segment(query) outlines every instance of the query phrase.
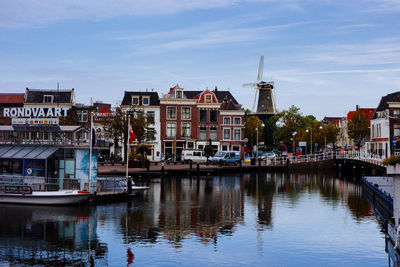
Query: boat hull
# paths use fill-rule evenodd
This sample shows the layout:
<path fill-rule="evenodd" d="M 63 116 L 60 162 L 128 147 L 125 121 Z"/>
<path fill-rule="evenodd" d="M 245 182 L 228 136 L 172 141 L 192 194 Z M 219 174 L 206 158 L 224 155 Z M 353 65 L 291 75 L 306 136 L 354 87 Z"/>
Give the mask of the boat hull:
<path fill-rule="evenodd" d="M 0 203 L 26 204 L 39 205 L 72 205 L 81 203 L 87 201 L 92 194 L 86 193 L 79 193 L 72 191 L 67 191 L 63 192 L 57 191 L 55 192 L 34 192 L 31 194 L 8 194 L 0 193 Z"/>

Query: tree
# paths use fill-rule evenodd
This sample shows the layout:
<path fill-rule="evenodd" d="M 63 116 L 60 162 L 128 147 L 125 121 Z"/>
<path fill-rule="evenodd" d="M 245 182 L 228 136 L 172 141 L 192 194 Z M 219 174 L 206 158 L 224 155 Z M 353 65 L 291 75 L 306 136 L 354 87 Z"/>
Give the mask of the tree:
<path fill-rule="evenodd" d="M 146 141 L 154 140 L 155 130 L 149 128 L 150 124 L 154 123 L 154 118 L 145 114 L 141 111 L 138 111 L 133 108 L 129 109 L 124 112 L 121 107 L 115 107 L 114 114 L 113 118 L 104 125 L 105 132 L 112 138 L 117 149 L 120 141 L 126 148 L 128 141 L 128 116 L 130 117 L 130 121 L 138 143 L 141 144 Z"/>
<path fill-rule="evenodd" d="M 257 136 L 257 125 L 258 127 L 258 140 L 262 140 L 263 131 L 262 122 L 257 116 L 248 116 L 245 123 L 244 135 L 248 140 L 248 144 L 251 148 L 252 147 L 256 144 Z"/>
<path fill-rule="evenodd" d="M 274 134 L 277 128 L 276 124 L 277 120 L 277 116 L 276 118 L 275 116 L 268 119 L 266 119 L 264 123 L 265 125 L 263 132 L 263 136 L 264 144 L 267 150 L 271 150 L 275 148 L 275 138 Z"/>
<path fill-rule="evenodd" d="M 351 116 L 348 123 L 348 134 L 351 139 L 353 139 L 354 143 L 357 147 L 359 149 L 363 143 L 365 138 L 369 135 L 369 130 L 368 123 L 367 119 L 364 114 L 363 114 L 357 109 Z"/>

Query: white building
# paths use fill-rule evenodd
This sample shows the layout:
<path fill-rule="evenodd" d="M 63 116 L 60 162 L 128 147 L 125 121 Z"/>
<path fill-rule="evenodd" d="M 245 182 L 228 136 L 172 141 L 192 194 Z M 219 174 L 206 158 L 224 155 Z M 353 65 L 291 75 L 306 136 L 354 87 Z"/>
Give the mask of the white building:
<path fill-rule="evenodd" d="M 148 147 L 148 151 L 147 158 L 151 161 L 161 161 L 161 151 L 160 128 L 160 102 L 159 97 L 157 92 L 149 91 L 150 92 L 130 91 L 125 91 L 121 106 L 124 113 L 134 111 L 136 117 L 139 114 L 153 118 L 153 123 L 149 125 L 147 131 L 154 131 L 154 140 L 145 140 L 145 143 Z M 133 146 L 138 145 L 136 140 Z"/>

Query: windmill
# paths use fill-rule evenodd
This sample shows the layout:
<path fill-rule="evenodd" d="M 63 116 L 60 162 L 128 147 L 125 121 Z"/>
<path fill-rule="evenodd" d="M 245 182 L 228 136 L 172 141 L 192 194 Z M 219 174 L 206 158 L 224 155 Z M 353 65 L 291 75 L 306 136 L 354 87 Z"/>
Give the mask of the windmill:
<path fill-rule="evenodd" d="M 273 115 L 277 113 L 276 108 L 275 98 L 273 90 L 274 88 L 274 81 L 266 82 L 262 81 L 263 68 L 264 60 L 264 56 L 261 56 L 260 59 L 258 74 L 257 79 L 257 83 L 249 83 L 243 84 L 243 87 L 252 87 L 256 89 L 255 94 L 252 110 L 252 114 L 259 115 L 265 117 Z M 257 100 L 258 97 L 257 110 L 255 110 L 255 107 Z"/>

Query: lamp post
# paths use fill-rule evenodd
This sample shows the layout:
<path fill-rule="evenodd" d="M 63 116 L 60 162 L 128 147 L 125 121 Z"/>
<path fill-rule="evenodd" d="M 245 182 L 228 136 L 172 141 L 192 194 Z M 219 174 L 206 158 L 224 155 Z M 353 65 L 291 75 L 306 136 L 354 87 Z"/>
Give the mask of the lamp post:
<path fill-rule="evenodd" d="M 325 141 L 324 146 L 324 153 L 326 150 L 326 135 L 324 132 L 324 137 Z M 324 128 L 321 126 L 318 128 L 322 130 Z"/>
<path fill-rule="evenodd" d="M 297 135 L 297 131 L 296 131 L 292 133 L 293 139 L 292 137 L 293 141 L 293 144 L 292 144 L 294 155 L 295 156 L 296 155 L 295 146 L 295 136 Z"/>
<path fill-rule="evenodd" d="M 258 132 L 259 128 L 258 125 L 259 125 L 257 121 L 256 132 L 256 159 L 258 162 Z M 261 127 L 264 127 L 265 126 L 264 123 L 261 123 Z"/>
<path fill-rule="evenodd" d="M 312 126 L 310 129 L 310 153 L 313 154 L 312 138 Z M 306 132 L 308 133 L 309 131 L 307 128 Z"/>

